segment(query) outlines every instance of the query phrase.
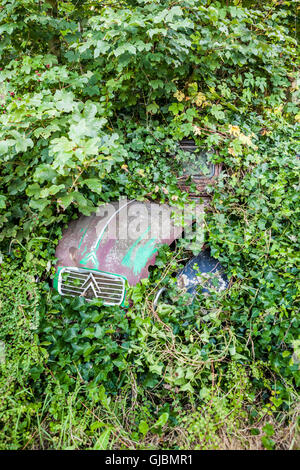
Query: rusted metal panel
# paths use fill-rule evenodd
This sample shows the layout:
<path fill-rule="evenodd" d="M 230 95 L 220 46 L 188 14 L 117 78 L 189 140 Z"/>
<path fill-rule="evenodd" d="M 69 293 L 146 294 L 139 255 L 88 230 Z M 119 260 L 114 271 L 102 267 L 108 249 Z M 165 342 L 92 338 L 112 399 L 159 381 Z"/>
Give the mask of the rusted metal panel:
<path fill-rule="evenodd" d="M 124 276 L 130 285 L 134 285 L 143 278 L 148 278 L 148 267 L 154 264 L 158 249 L 161 244 L 170 244 L 182 234 L 183 227 L 177 224 L 171 216 L 173 209 L 166 205 L 161 205 L 148 202 L 138 203 L 134 201 L 128 201 L 123 203 L 115 202 L 103 205 L 95 215 L 89 216 L 82 216 L 78 220 L 71 222 L 68 228 L 64 233 L 56 251 L 56 257 L 58 258 L 57 267 L 76 267 L 116 274 Z M 186 225 L 192 225 L 192 217 L 186 216 L 185 221 Z M 203 205 L 199 208 L 203 212 Z"/>
<path fill-rule="evenodd" d="M 182 169 L 183 175 L 178 175 L 177 181 L 179 188 L 189 193 L 192 198 L 196 194 L 191 191 L 188 181 L 190 179 L 195 185 L 199 196 L 209 196 L 207 190 L 208 184 L 214 184 L 220 173 L 223 165 L 218 164 L 214 164 L 209 161 L 209 153 L 199 150 L 194 141 L 190 139 L 185 139 L 180 142 L 179 147 L 182 150 L 192 155 L 187 165 Z M 201 166 L 206 166 L 206 174 L 201 170 Z"/>
<path fill-rule="evenodd" d="M 208 178 L 206 177 L 201 177 L 193 176 L 191 180 L 195 183 L 197 192 L 199 192 L 199 196 L 201 196 L 208 197 L 209 195 L 207 191 L 207 188 L 209 184 L 214 184 L 217 178 L 220 174 L 222 167 L 222 166 L 218 164 L 219 165 L 214 165 L 214 172 L 213 176 Z M 190 185 L 187 182 L 188 177 L 181 177 L 183 178 L 178 178 L 178 186 L 183 190 L 187 192 L 192 196 L 193 196 L 197 193 L 193 193 L 190 189 Z"/>

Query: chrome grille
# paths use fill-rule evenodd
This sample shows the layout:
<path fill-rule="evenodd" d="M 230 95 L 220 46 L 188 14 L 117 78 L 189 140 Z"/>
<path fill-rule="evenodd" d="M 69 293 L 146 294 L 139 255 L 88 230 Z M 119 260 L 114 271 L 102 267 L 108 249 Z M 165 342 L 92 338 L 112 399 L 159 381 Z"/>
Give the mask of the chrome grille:
<path fill-rule="evenodd" d="M 125 291 L 125 279 L 117 275 L 109 274 L 103 272 L 72 267 L 65 267 L 60 270 L 58 280 L 58 291 L 61 295 L 68 296 L 82 296 L 89 300 L 96 298 L 102 299 L 105 305 L 120 305 L 124 299 Z"/>

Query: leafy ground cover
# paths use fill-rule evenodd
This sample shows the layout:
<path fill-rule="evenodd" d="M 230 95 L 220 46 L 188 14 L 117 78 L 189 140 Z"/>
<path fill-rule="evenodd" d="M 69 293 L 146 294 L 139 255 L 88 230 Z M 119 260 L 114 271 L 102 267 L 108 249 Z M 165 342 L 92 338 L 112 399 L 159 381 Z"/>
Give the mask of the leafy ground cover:
<path fill-rule="evenodd" d="M 296 3 L 285 1 L 255 2 L 248 1 L 220 2 L 185 0 L 176 3 L 168 1 L 78 2 L 19 0 L 3 0 L 0 9 L 0 215 L 1 237 L 0 306 L 0 447 L 6 449 L 258 449 L 291 449 L 299 447 L 299 251 L 299 129 Z M 230 290 L 207 297 L 199 294 L 191 305 L 175 291 L 174 277 L 189 255 L 183 242 L 174 250 L 162 246 L 149 278 L 130 290 L 131 308 L 104 307 L 100 301 L 62 298 L 50 287 L 55 270 L 55 248 L 67 223 L 81 214 L 91 214 L 99 204 L 124 196 L 182 207 L 189 197 L 178 188 L 172 156 L 181 138 L 192 138 L 201 149 L 209 149 L 213 163 L 223 163 L 223 172 L 211 194 L 212 198 L 205 220 L 205 242 L 224 267 L 230 281 Z M 152 303 L 157 288 L 168 286 L 171 302 L 153 310 Z"/>

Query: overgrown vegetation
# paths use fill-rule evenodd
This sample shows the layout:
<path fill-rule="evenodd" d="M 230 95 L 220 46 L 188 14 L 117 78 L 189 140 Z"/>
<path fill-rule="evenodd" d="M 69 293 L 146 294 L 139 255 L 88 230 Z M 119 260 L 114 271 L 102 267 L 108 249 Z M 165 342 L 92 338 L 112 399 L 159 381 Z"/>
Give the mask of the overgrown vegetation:
<path fill-rule="evenodd" d="M 299 403 L 298 399 L 300 346 L 299 325 L 299 158 L 299 121 L 297 69 L 296 1 L 235 1 L 183 0 L 179 2 L 144 0 L 118 2 L 3 0 L 0 9 L 0 214 L 1 236 L 0 307 L 1 322 L 0 335 L 0 447 L 6 449 L 102 449 L 106 448 L 131 449 L 290 449 L 299 447 L 298 424 Z M 231 284 L 229 290 L 206 297 L 199 294 L 191 305 L 175 291 L 174 276 L 189 255 L 179 243 L 175 251 L 163 246 L 148 279 L 129 290 L 133 305 L 127 309 L 102 306 L 100 301 L 85 302 L 82 298 L 64 299 L 52 290 L 51 283 L 55 270 L 55 248 L 67 223 L 81 213 L 90 215 L 100 203 L 116 200 L 121 196 L 181 206 L 190 199 L 178 188 L 172 156 L 181 138 L 193 138 L 199 147 L 211 151 L 213 163 L 223 163 L 223 172 L 214 190 L 206 219 L 205 241 L 224 267 Z M 153 310 L 152 303 L 156 291 L 166 285 L 172 302 Z"/>

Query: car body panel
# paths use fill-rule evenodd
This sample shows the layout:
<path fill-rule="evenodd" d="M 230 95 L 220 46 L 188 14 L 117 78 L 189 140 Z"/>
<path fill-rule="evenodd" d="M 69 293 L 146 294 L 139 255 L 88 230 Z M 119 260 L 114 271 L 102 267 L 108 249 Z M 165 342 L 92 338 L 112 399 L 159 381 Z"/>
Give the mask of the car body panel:
<path fill-rule="evenodd" d="M 172 157 L 174 169 L 177 174 L 178 187 L 190 193 L 191 198 L 196 204 L 192 210 L 193 205 L 186 205 L 183 212 L 170 206 L 153 203 L 122 200 L 117 202 L 102 204 L 94 215 L 88 216 L 82 216 L 70 223 L 56 249 L 57 269 L 53 284 L 56 289 L 63 295 L 82 295 L 89 299 L 94 296 L 104 299 L 106 304 L 123 305 L 125 297 L 125 293 L 123 279 L 130 286 L 136 285 L 140 280 L 149 276 L 148 266 L 154 265 L 159 247 L 163 244 L 170 244 L 181 236 L 182 232 L 196 220 L 197 231 L 199 235 L 199 226 L 204 224 L 204 208 L 208 201 L 207 185 L 214 182 L 220 171 L 220 166 L 212 164 L 209 154 L 199 150 L 194 140 L 182 140 L 179 146 L 182 153 Z M 197 193 L 192 194 L 189 185 L 192 180 L 196 185 Z M 67 273 L 67 280 L 62 278 Z"/>
<path fill-rule="evenodd" d="M 193 296 L 195 296 L 198 288 L 201 287 L 203 294 L 208 294 L 210 290 L 220 292 L 228 288 L 228 280 L 223 268 L 218 260 L 212 257 L 208 249 L 205 249 L 196 256 L 189 260 L 189 261 L 178 275 L 177 280 L 177 284 L 179 288 L 184 290 Z"/>
<path fill-rule="evenodd" d="M 68 228 L 64 233 L 56 251 L 57 267 L 76 267 L 116 274 L 124 276 L 132 287 L 143 278 L 148 278 L 148 267 L 154 264 L 159 246 L 163 244 L 170 244 L 181 235 L 183 229 L 182 225 L 177 225 L 171 215 L 174 209 L 168 206 L 147 202 L 139 203 L 135 201 L 128 201 L 123 204 L 116 202 L 105 204 L 99 208 L 97 214 L 89 216 L 81 216 L 78 220 L 71 222 Z M 192 225 L 192 217 L 184 217 L 185 224 Z M 199 209 L 203 211 L 203 205 Z"/>

